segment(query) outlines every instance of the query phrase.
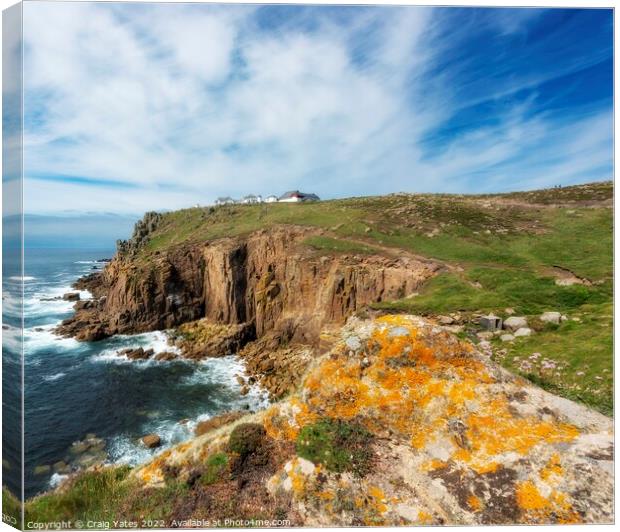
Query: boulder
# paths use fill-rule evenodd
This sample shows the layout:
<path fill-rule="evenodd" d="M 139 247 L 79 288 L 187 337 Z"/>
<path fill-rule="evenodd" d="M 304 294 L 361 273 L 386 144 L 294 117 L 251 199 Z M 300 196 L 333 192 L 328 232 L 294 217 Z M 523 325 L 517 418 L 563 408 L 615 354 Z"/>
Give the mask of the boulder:
<path fill-rule="evenodd" d="M 141 347 L 137 348 L 131 348 L 123 349 L 117 352 L 118 355 L 127 357 L 130 360 L 146 360 L 154 355 L 154 349 L 145 349 Z"/>
<path fill-rule="evenodd" d="M 164 362 L 176 360 L 178 357 L 176 353 L 169 351 L 165 351 L 159 353 L 153 358 L 158 361 L 164 361 Z"/>
<path fill-rule="evenodd" d="M 236 411 L 223 414 L 198 423 L 195 429 L 195 435 L 200 436 L 235 421 L 244 415 L 242 412 Z"/>
<path fill-rule="evenodd" d="M 103 327 L 99 324 L 86 324 L 83 328 L 79 329 L 75 336 L 76 340 L 81 341 L 98 341 L 103 339 L 107 337 L 108 335 Z M 63 328 L 59 326 L 59 332 L 64 335 Z"/>
<path fill-rule="evenodd" d="M 545 312 L 539 317 L 542 322 L 554 324 L 559 325 L 561 320 L 562 316 L 560 312 L 550 311 L 546 312 Z"/>
<path fill-rule="evenodd" d="M 500 336 L 500 340 L 504 342 L 512 341 L 515 339 L 514 335 L 510 334 L 504 334 Z"/>
<path fill-rule="evenodd" d="M 49 474 L 51 470 L 51 466 L 49 465 L 39 465 L 34 467 L 34 474 L 38 476 Z"/>
<path fill-rule="evenodd" d="M 153 433 L 146 435 L 141 438 L 141 441 L 146 447 L 151 449 L 159 447 L 161 444 L 161 440 L 160 436 L 154 433 Z"/>
<path fill-rule="evenodd" d="M 67 474 L 71 472 L 71 467 L 64 461 L 59 461 L 53 464 L 53 469 L 55 473 L 62 474 Z"/>
<path fill-rule="evenodd" d="M 338 344 L 312 363 L 298 392 L 250 418 L 254 423 L 223 427 L 218 432 L 181 445 L 139 467 L 131 474 L 148 489 L 160 486 L 168 466 L 177 467 L 180 479 L 196 468 L 196 461 L 219 449 L 236 454 L 230 463 L 234 481 L 222 494 L 259 504 L 262 490 L 277 498 L 279 492 L 288 492 L 286 510 L 300 526 L 320 525 L 349 527 L 365 522 L 384 526 L 415 525 L 496 525 L 614 522 L 614 443 L 613 420 L 580 404 L 555 396 L 502 368 L 476 346 L 417 316 L 384 315 L 372 320 L 349 320 Z M 338 437 L 346 452 L 336 467 L 328 467 L 326 458 L 334 451 L 330 434 Z M 352 359 L 344 341 L 353 334 L 361 338 L 363 357 Z M 357 478 L 349 462 L 354 456 L 369 465 L 362 478 Z M 386 333 L 397 324 L 410 330 L 410 335 L 391 338 Z M 354 427 L 360 422 L 370 434 L 370 442 Z M 368 367 L 361 372 L 361 358 L 366 357 Z M 333 422 L 338 423 L 338 432 L 332 432 Z M 223 449 L 228 434 L 229 446 Z"/>
<path fill-rule="evenodd" d="M 504 328 L 511 331 L 516 331 L 521 328 L 526 328 L 528 324 L 526 318 L 524 317 L 511 316 L 504 321 Z"/>
<path fill-rule="evenodd" d="M 79 301 L 80 299 L 80 293 L 78 292 L 68 292 L 70 293 L 65 293 L 63 296 L 63 300 L 68 301 Z"/>
<path fill-rule="evenodd" d="M 442 325 L 451 325 L 454 323 L 455 319 L 449 316 L 439 316 L 438 319 L 439 324 Z"/>
<path fill-rule="evenodd" d="M 521 327 L 514 332 L 514 337 L 521 337 L 530 336 L 532 333 L 532 329 L 525 327 Z"/>

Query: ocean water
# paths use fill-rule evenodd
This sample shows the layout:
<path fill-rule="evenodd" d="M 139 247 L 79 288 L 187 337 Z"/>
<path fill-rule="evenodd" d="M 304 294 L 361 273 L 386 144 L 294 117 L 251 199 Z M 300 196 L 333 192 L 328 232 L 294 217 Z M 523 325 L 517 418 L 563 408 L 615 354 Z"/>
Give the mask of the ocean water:
<path fill-rule="evenodd" d="M 108 462 L 136 464 L 144 461 L 165 448 L 191 437 L 196 423 L 225 411 L 240 409 L 254 410 L 266 406 L 267 396 L 256 387 L 243 397 L 235 375 L 243 372 L 243 362 L 235 356 L 208 360 L 198 363 L 186 361 L 161 362 L 153 361 L 130 361 L 117 355 L 118 350 L 128 347 L 152 347 L 156 352 L 170 350 L 163 332 L 116 336 L 102 341 L 86 343 L 56 336 L 52 330 L 58 323 L 72 314 L 72 303 L 53 299 L 71 290 L 70 285 L 79 277 L 103 267 L 99 259 L 111 257 L 113 251 L 83 251 L 56 249 L 34 249 L 26 251 L 24 279 L 25 480 L 26 497 L 31 496 L 54 485 L 63 477 L 44 467 L 72 459 L 71 448 L 73 443 L 93 434 L 103 439 Z M 154 451 L 146 449 L 139 441 L 140 436 L 156 432 L 162 439 L 162 447 Z M 5 311 L 11 311 L 15 302 L 5 297 Z M 82 298 L 90 295 L 83 291 Z"/>

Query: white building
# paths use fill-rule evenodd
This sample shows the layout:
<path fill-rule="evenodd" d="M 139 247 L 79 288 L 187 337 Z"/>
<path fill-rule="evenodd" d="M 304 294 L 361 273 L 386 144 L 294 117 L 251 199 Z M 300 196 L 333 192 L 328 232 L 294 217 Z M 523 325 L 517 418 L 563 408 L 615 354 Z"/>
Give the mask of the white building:
<path fill-rule="evenodd" d="M 262 197 L 259 195 L 255 195 L 251 194 L 246 196 L 241 199 L 241 203 L 246 204 L 253 204 L 262 203 Z"/>
<path fill-rule="evenodd" d="M 264 201 L 266 203 L 271 203 L 278 202 L 278 197 L 274 195 L 270 195 L 266 197 Z"/>
<path fill-rule="evenodd" d="M 230 197 L 218 197 L 215 202 L 216 206 L 233 204 L 237 202 L 232 198 Z"/>
<path fill-rule="evenodd" d="M 280 202 L 296 202 L 315 201 L 319 201 L 320 199 L 316 194 L 310 193 L 303 193 L 297 190 L 287 192 L 281 196 L 278 200 Z"/>

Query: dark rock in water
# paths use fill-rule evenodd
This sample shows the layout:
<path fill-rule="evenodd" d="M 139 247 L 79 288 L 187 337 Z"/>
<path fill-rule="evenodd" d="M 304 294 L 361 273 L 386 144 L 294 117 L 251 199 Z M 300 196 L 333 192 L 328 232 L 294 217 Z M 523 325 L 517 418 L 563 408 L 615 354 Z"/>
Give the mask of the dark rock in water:
<path fill-rule="evenodd" d="M 50 465 L 39 465 L 34 468 L 34 474 L 38 476 L 41 475 L 50 474 L 48 473 L 52 470 L 51 469 Z"/>
<path fill-rule="evenodd" d="M 79 331 L 75 334 L 75 338 L 79 341 L 96 341 L 104 339 L 108 336 L 105 331 L 102 325 L 98 324 L 92 325 L 86 324 L 85 328 Z"/>
<path fill-rule="evenodd" d="M 4 325 L 3 323 L 2 328 L 4 330 L 8 330 L 11 328 L 7 325 Z"/>
<path fill-rule="evenodd" d="M 38 327 L 34 328 L 34 331 L 37 332 L 43 332 L 44 330 L 44 329 L 40 327 Z"/>
<path fill-rule="evenodd" d="M 142 443 L 148 448 L 152 449 L 153 448 L 159 447 L 161 444 L 161 438 L 156 434 L 154 433 L 143 436 L 141 439 Z"/>
<path fill-rule="evenodd" d="M 102 258 L 104 259 L 99 259 L 95 262 L 102 263 L 107 263 L 111 262 L 112 259 L 108 258 Z"/>
<path fill-rule="evenodd" d="M 80 300 L 80 296 L 79 292 L 68 292 L 70 293 L 65 293 L 63 296 L 63 300 L 68 301 L 78 301 Z"/>
<path fill-rule="evenodd" d="M 80 455 L 76 460 L 74 464 L 81 468 L 86 468 L 103 463 L 107 458 L 107 454 L 103 451 L 90 451 Z"/>
<path fill-rule="evenodd" d="M 92 434 L 88 434 L 83 440 L 79 440 L 74 442 L 71 446 L 70 450 L 70 454 L 79 455 L 88 452 L 95 453 L 99 453 L 105 449 L 105 441 L 101 438 L 96 437 L 96 435 Z"/>
<path fill-rule="evenodd" d="M 154 349 L 146 349 L 139 347 L 137 348 L 130 348 L 122 349 L 116 353 L 120 356 L 125 356 L 131 360 L 144 360 L 148 359 L 154 355 Z"/>
<path fill-rule="evenodd" d="M 62 299 L 62 297 L 58 296 L 54 296 L 56 297 L 46 298 L 40 298 L 40 301 L 43 302 L 57 301 Z"/>
<path fill-rule="evenodd" d="M 71 467 L 64 461 L 60 461 L 53 464 L 53 469 L 55 473 L 62 474 L 67 474 L 71 472 Z"/>
<path fill-rule="evenodd" d="M 174 352 L 166 351 L 157 354 L 154 358 L 155 360 L 160 361 L 169 361 L 176 360 L 178 357 Z"/>

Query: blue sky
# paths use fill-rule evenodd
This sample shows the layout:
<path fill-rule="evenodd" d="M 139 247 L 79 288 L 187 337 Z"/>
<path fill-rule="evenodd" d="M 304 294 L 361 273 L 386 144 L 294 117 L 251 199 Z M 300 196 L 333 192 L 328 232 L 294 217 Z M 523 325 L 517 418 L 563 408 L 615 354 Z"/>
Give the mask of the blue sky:
<path fill-rule="evenodd" d="M 25 138 L 26 212 L 38 213 L 77 211 L 132 213 L 209 203 L 220 195 L 269 194 L 296 188 L 330 198 L 404 191 L 491 192 L 569 184 L 613 178 L 613 19 L 611 10 L 372 7 L 237 6 L 160 4 L 48 3 L 25 3 Z"/>

